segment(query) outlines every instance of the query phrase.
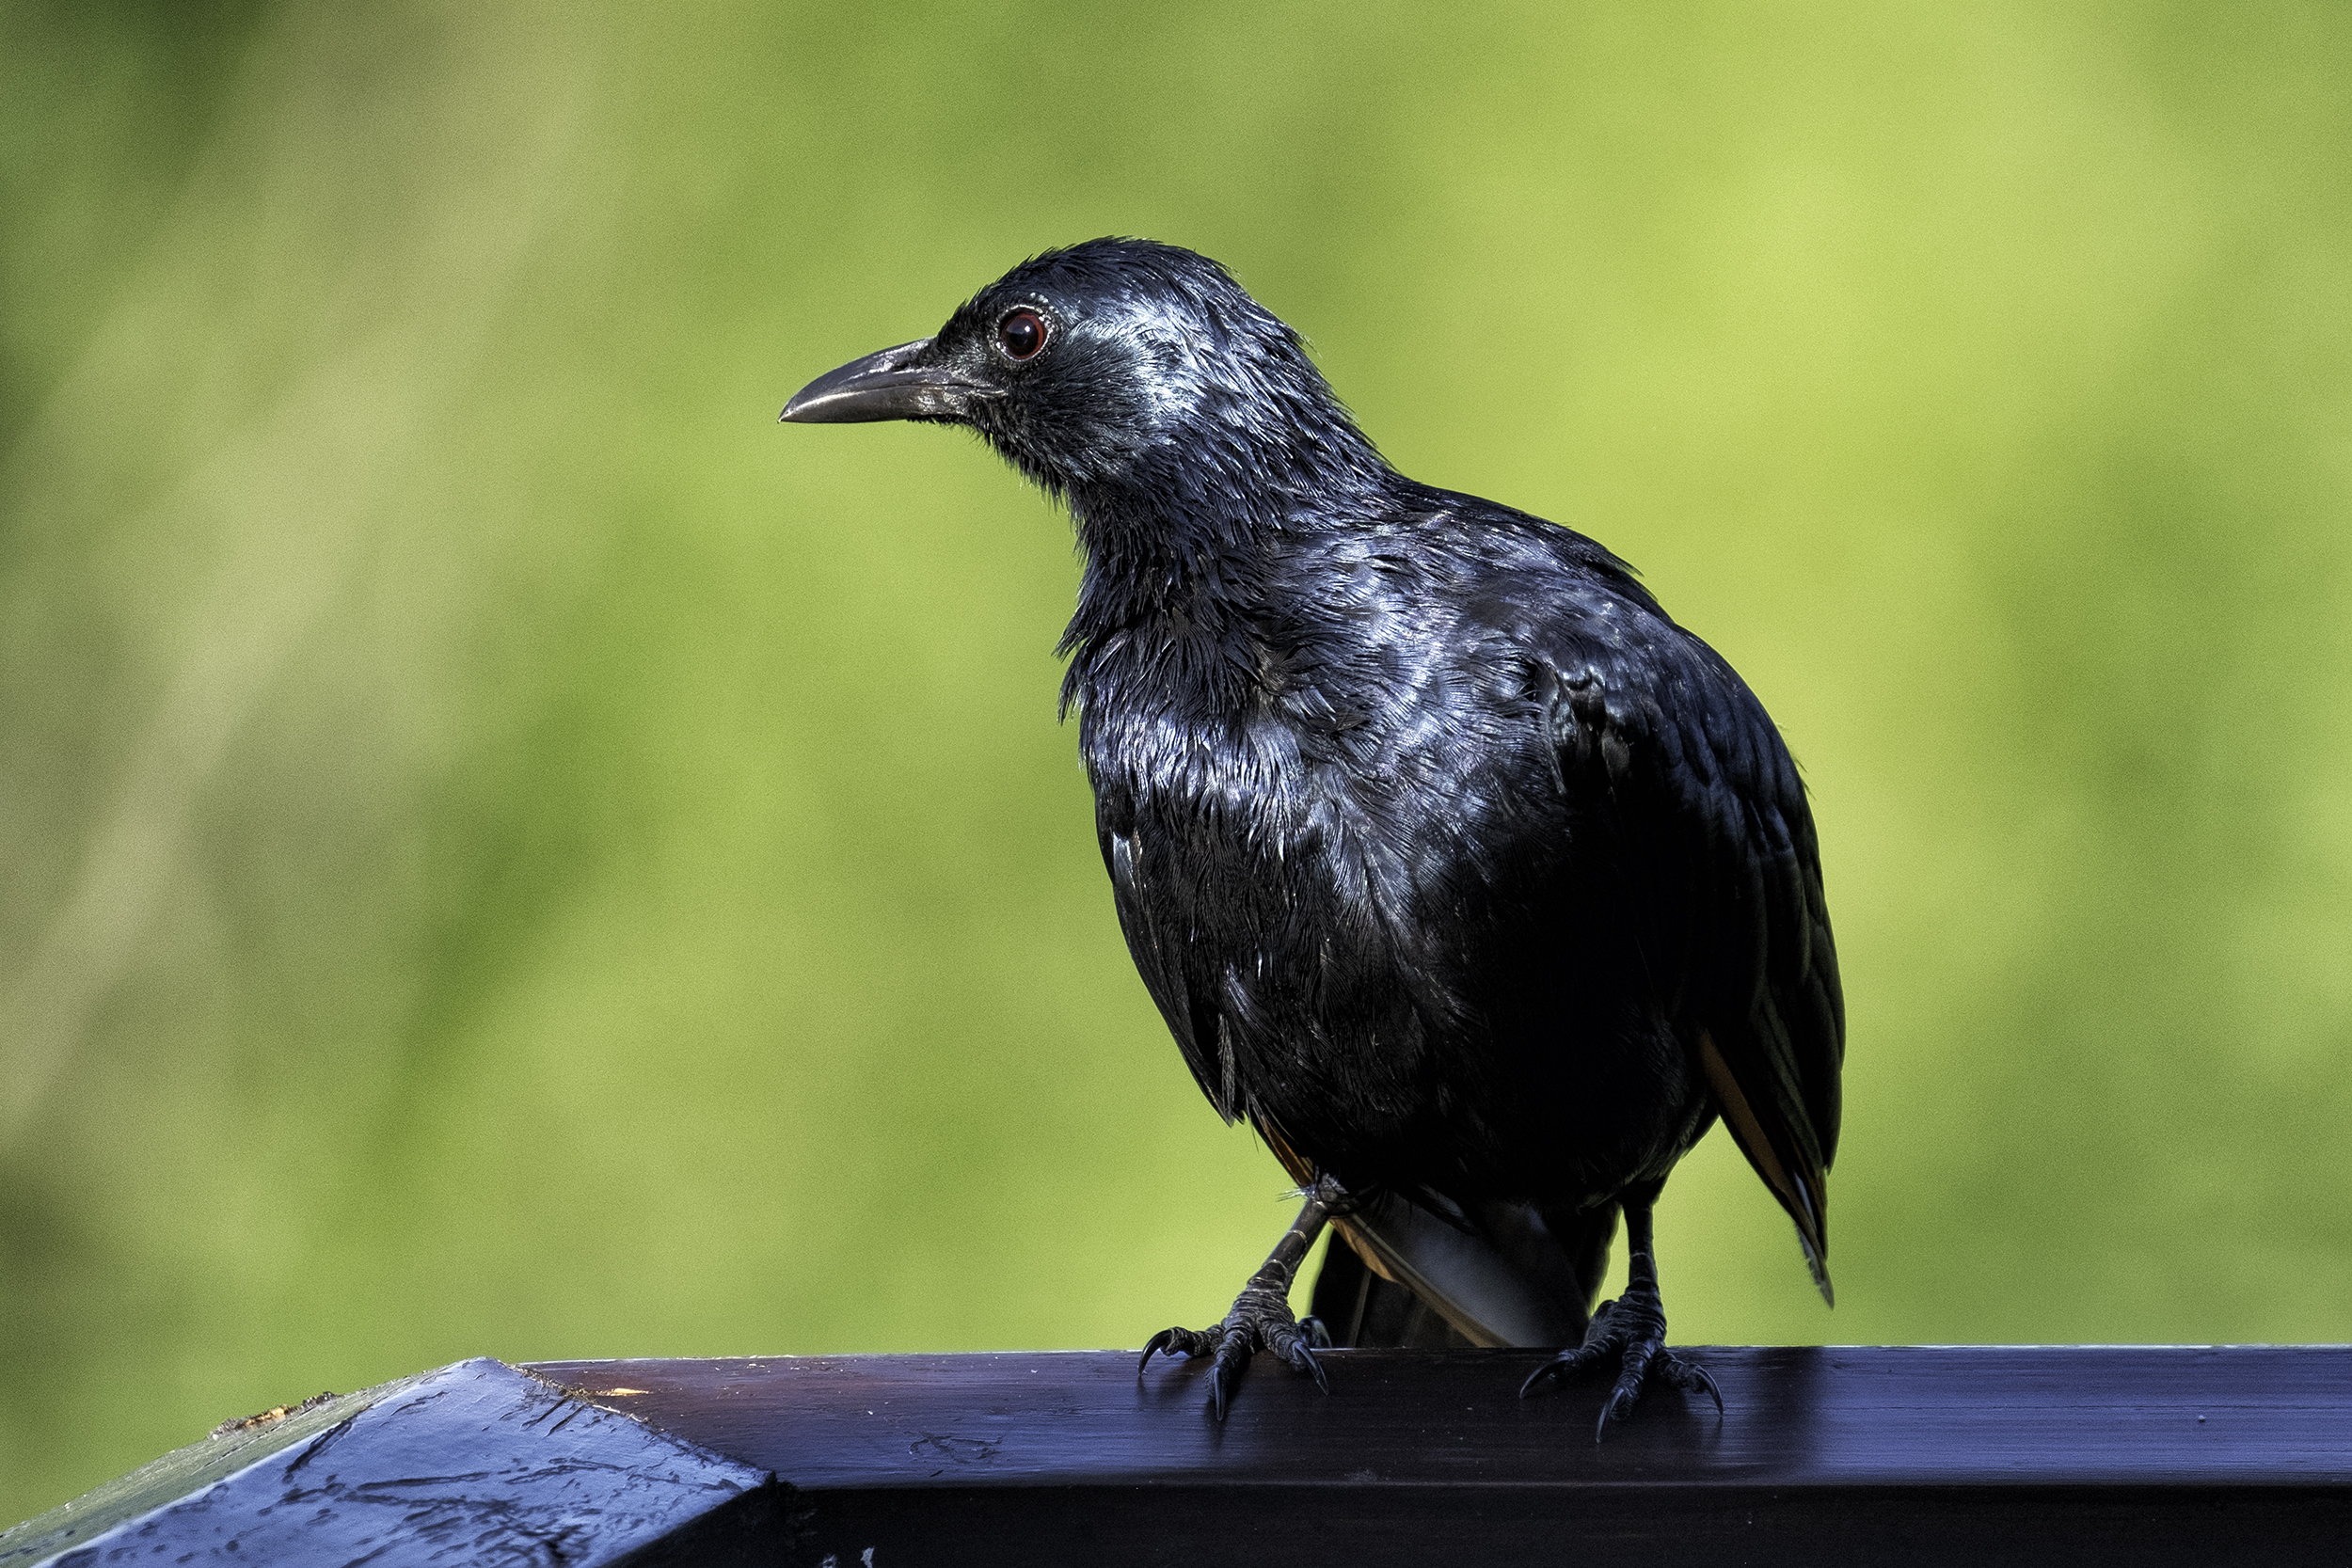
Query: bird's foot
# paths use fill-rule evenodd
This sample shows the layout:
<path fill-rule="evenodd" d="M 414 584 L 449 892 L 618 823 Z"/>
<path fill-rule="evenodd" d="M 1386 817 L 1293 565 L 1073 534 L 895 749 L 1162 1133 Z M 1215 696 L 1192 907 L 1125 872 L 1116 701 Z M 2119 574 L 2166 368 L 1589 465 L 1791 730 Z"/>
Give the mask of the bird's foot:
<path fill-rule="evenodd" d="M 1620 1370 L 1596 1428 L 1596 1442 L 1604 1439 L 1609 1423 L 1628 1418 L 1647 1382 L 1658 1382 L 1687 1392 L 1703 1390 L 1712 1398 L 1720 1417 L 1724 1402 L 1715 1382 L 1703 1367 L 1665 1349 L 1666 1318 L 1655 1285 L 1635 1281 L 1622 1297 L 1600 1306 L 1581 1346 L 1562 1353 L 1530 1377 L 1520 1391 L 1521 1398 L 1616 1357 Z"/>
<path fill-rule="evenodd" d="M 1320 1390 L 1328 1393 L 1328 1382 L 1312 1351 L 1330 1347 L 1330 1338 L 1318 1319 L 1295 1320 L 1288 1304 L 1289 1275 L 1286 1270 L 1277 1278 L 1263 1269 L 1245 1288 L 1221 1323 L 1203 1332 L 1173 1326 L 1153 1336 L 1144 1348 L 1137 1370 L 1138 1383 L 1155 1353 L 1192 1357 L 1210 1355 L 1210 1405 L 1217 1420 L 1223 1420 L 1233 1391 L 1252 1356 L 1261 1350 L 1273 1354 L 1295 1370 L 1312 1378 Z"/>

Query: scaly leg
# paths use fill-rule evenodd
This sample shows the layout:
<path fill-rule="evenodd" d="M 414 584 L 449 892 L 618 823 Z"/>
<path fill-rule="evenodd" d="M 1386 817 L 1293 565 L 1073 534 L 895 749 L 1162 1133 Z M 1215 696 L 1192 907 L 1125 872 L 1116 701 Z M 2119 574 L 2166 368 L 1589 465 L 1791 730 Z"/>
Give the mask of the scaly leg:
<path fill-rule="evenodd" d="M 1580 1348 L 1565 1351 L 1532 1375 L 1519 1392 L 1523 1398 L 1554 1381 L 1589 1370 L 1614 1356 L 1621 1370 L 1597 1425 L 1596 1441 L 1603 1439 L 1610 1421 L 1626 1419 L 1639 1398 L 1645 1381 L 1657 1381 L 1685 1391 L 1705 1390 L 1722 1414 L 1723 1399 L 1711 1376 L 1700 1366 L 1664 1349 L 1666 1326 L 1653 1257 L 1651 1205 L 1654 1192 L 1639 1202 L 1629 1196 L 1623 1203 L 1629 1249 L 1628 1287 L 1622 1298 L 1601 1305 Z"/>
<path fill-rule="evenodd" d="M 1312 1377 L 1321 1390 L 1328 1392 L 1327 1376 L 1311 1352 L 1330 1343 L 1319 1322 L 1310 1317 L 1303 1324 L 1294 1318 L 1287 1300 L 1299 1265 L 1325 1226 L 1341 1192 L 1327 1178 L 1308 1191 L 1302 1210 L 1260 1269 L 1253 1275 L 1220 1324 L 1203 1332 L 1173 1326 L 1153 1336 L 1143 1351 L 1137 1372 L 1139 1383 L 1152 1354 L 1213 1355 L 1210 1372 L 1210 1404 L 1217 1419 L 1223 1420 L 1232 1393 L 1252 1355 L 1261 1349 L 1273 1353 L 1297 1371 Z"/>

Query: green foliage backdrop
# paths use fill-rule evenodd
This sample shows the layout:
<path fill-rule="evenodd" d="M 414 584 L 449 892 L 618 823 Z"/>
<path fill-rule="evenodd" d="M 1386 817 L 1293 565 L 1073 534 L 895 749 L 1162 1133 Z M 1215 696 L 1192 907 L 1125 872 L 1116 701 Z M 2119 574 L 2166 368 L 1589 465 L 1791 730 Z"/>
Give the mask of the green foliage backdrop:
<path fill-rule="evenodd" d="M 1075 578 L 1066 523 L 966 437 L 929 428 L 778 429 L 782 398 L 843 358 L 930 331 L 961 296 L 1031 251 L 1104 232 L 1149 233 L 1215 254 L 1293 324 L 1399 466 L 1595 532 L 1745 672 L 1780 719 L 1814 785 L 1851 1003 L 1849 1132 L 1835 1181 L 1836 1314 L 1811 1297 L 1789 1229 L 1719 1136 L 1685 1164 L 1661 1212 L 1661 1272 L 1689 1341 L 2352 1339 L 2352 13 L 2334 4 L 2014 4 L 1348 5 L 200 4 L 7 0 L 0 36 L 0 1522 L 30 1513 L 246 1411 L 453 1359 L 1119 1344 L 1218 1310 L 1284 1220 L 1279 1172 L 1195 1093 L 1120 950 L 1050 656 Z"/>

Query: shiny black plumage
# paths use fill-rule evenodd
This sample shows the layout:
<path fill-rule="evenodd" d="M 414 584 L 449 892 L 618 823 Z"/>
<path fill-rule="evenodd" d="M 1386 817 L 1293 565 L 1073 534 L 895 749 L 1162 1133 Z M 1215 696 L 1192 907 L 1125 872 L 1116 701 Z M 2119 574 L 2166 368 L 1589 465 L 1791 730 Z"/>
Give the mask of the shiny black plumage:
<path fill-rule="evenodd" d="M 1303 1182 L 1327 1180 L 1343 1228 L 1381 1266 L 1367 1235 L 1401 1199 L 1491 1243 L 1581 1332 L 1618 1207 L 1645 1219 L 1660 1183 L 1720 1113 L 1794 1219 L 1823 1290 L 1824 1175 L 1836 1148 L 1844 1025 L 1812 819 L 1794 765 L 1760 704 L 1721 657 L 1672 621 L 1624 563 L 1585 536 L 1490 501 L 1418 483 L 1389 467 L 1337 401 L 1293 333 L 1203 257 L 1148 242 L 1106 239 L 1025 262 L 957 311 L 935 339 L 869 357 L 811 386 L 786 413 L 794 420 L 913 418 L 967 424 L 1072 509 L 1086 560 L 1062 699 L 1075 714 L 1119 916 L 1142 976 L 1211 1102 L 1259 1128 Z"/>

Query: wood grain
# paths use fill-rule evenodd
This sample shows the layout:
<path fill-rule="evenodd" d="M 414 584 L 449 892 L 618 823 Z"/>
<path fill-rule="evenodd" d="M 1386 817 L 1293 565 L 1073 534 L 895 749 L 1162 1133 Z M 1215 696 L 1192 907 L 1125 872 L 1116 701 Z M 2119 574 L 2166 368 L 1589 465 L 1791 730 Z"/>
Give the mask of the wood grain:
<path fill-rule="evenodd" d="M 1199 1368 L 1156 1365 L 1138 1385 L 1131 1353 L 866 1356 L 546 1364 L 537 1370 L 597 1402 L 780 1476 L 794 1487 L 791 1560 L 810 1564 L 1287 1563 L 1305 1565 L 1454 1562 L 1622 1564 L 2049 1563 L 2352 1562 L 2352 1352 L 2341 1347 L 1702 1349 L 1727 1402 L 1724 1417 L 1661 1391 L 1596 1446 L 1599 1386 L 1523 1402 L 1515 1393 L 1541 1352 L 1333 1352 L 1330 1397 L 1271 1367 L 1254 1370 L 1222 1427 L 1205 1418 Z"/>
<path fill-rule="evenodd" d="M 1104 1352 L 544 1363 L 533 1370 L 570 1389 L 808 1488 L 1152 1483 L 1344 1486 L 1482 1483 L 1573 1489 L 1601 1485 L 2352 1485 L 2352 1349 L 2337 1347 L 1713 1348 L 1692 1351 L 1718 1378 L 1727 1411 L 1661 1389 L 1597 1446 L 1592 1434 L 1605 1383 L 1522 1401 L 1515 1391 L 1547 1354 L 1528 1351 L 1327 1351 L 1331 1395 L 1275 1366 L 1254 1367 L 1223 1426 L 1205 1418 L 1198 1366 L 1156 1362 L 1138 1384 L 1132 1352 Z M 618 1398 L 596 1392 L 616 1386 L 646 1391 Z"/>
<path fill-rule="evenodd" d="M 105 1562 L 781 1564 L 838 1568 L 1067 1563 L 1516 1564 L 2000 1564 L 2352 1563 L 2352 1349 L 2348 1347 L 1698 1349 L 1725 1393 L 1725 1415 L 1661 1390 L 1596 1446 L 1599 1383 L 1522 1402 L 1515 1392 L 1542 1352 L 1330 1352 L 1331 1396 L 1275 1367 L 1253 1371 L 1223 1425 L 1207 1418 L 1199 1367 L 1156 1363 L 1138 1383 L 1133 1352 L 559 1362 L 518 1370 L 478 1359 L 224 1432 L 0 1537 L 0 1563 L 84 1568 Z"/>

